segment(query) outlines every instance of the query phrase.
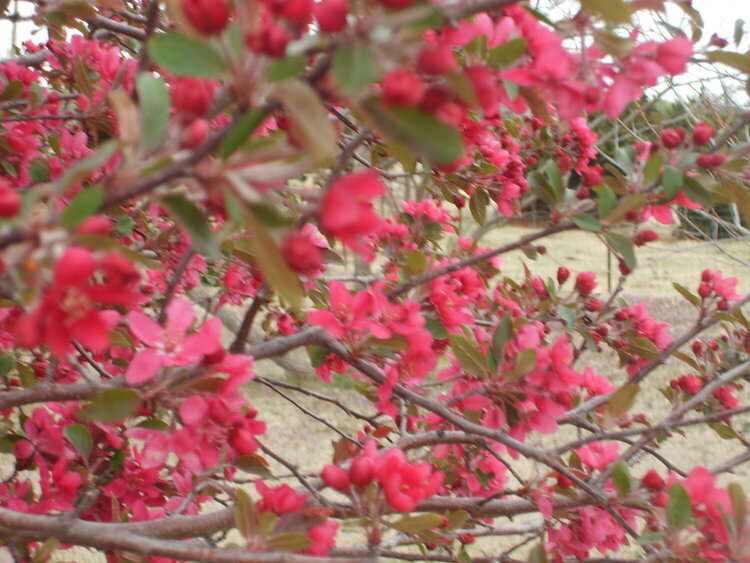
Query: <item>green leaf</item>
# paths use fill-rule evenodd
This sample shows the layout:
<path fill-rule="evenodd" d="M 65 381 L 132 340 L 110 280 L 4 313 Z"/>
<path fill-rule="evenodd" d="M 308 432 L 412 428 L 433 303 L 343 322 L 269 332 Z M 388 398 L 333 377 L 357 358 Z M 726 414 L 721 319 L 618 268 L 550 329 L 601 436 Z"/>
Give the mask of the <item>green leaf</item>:
<path fill-rule="evenodd" d="M 711 61 L 723 64 L 734 68 L 744 73 L 750 73 L 750 54 L 743 54 L 725 51 L 713 51 L 706 53 L 706 57 Z"/>
<path fill-rule="evenodd" d="M 664 163 L 664 157 L 659 153 L 654 153 L 648 160 L 643 170 L 644 182 L 649 185 L 656 181 L 659 177 Z"/>
<path fill-rule="evenodd" d="M 468 519 L 469 515 L 467 511 L 462 509 L 460 509 L 447 514 L 448 522 L 447 529 L 455 529 L 463 527 Z"/>
<path fill-rule="evenodd" d="M 548 563 L 549 559 L 542 543 L 537 543 L 530 551 L 526 561 L 529 563 Z"/>
<path fill-rule="evenodd" d="M 59 547 L 61 542 L 55 537 L 52 537 L 45 540 L 35 551 L 32 559 L 32 563 L 43 563 L 50 560 L 50 558 Z"/>
<path fill-rule="evenodd" d="M 595 29 L 593 33 L 596 45 L 604 52 L 618 58 L 625 58 L 632 50 L 635 44 L 632 39 L 626 37 L 622 37 L 610 31 L 603 29 Z"/>
<path fill-rule="evenodd" d="M 506 375 L 506 379 L 511 381 L 522 377 L 528 374 L 536 367 L 537 361 L 537 353 L 534 349 L 528 348 L 520 351 L 517 356 L 515 366 L 512 372 Z"/>
<path fill-rule="evenodd" d="M 748 500 L 741 485 L 737 483 L 731 483 L 727 489 L 731 500 L 733 517 L 737 530 L 742 530 L 744 529 L 748 511 Z"/>
<path fill-rule="evenodd" d="M 67 189 L 80 182 L 86 179 L 92 171 L 98 169 L 108 161 L 115 153 L 119 147 L 118 140 L 111 139 L 99 145 L 96 151 L 84 159 L 78 162 L 73 166 L 67 169 L 66 173 L 57 181 L 57 193 L 64 193 Z"/>
<path fill-rule="evenodd" d="M 306 549 L 312 544 L 312 540 L 307 536 L 298 532 L 293 532 L 274 536 L 267 541 L 266 546 L 269 550 L 278 551 L 301 551 Z"/>
<path fill-rule="evenodd" d="M 614 420 L 627 413 L 633 405 L 636 397 L 640 390 L 639 386 L 635 384 L 625 384 L 614 392 L 605 406 L 604 413 L 605 420 L 610 421 Z"/>
<path fill-rule="evenodd" d="M 487 212 L 487 206 L 489 202 L 489 197 L 484 189 L 476 189 L 470 198 L 469 203 L 469 208 L 472 216 L 479 225 L 484 225 L 486 220 Z"/>
<path fill-rule="evenodd" d="M 104 190 L 99 186 L 92 186 L 81 191 L 73 198 L 61 214 L 60 221 L 61 225 L 66 228 L 71 230 L 80 225 L 86 219 L 98 211 L 104 199 Z"/>
<path fill-rule="evenodd" d="M 170 96 L 165 83 L 163 79 L 146 73 L 140 73 L 136 79 L 136 87 L 138 94 L 138 99 L 141 110 L 141 127 L 143 148 L 148 151 L 156 146 L 166 133 L 170 115 Z"/>
<path fill-rule="evenodd" d="M 117 422 L 126 418 L 135 413 L 140 403 L 140 397 L 133 389 L 118 388 L 104 391 L 96 395 L 93 399 L 91 403 L 83 407 L 78 411 L 77 416 L 80 420 L 87 421 L 95 421 L 105 423 L 110 423 Z"/>
<path fill-rule="evenodd" d="M 704 207 L 709 208 L 713 206 L 713 198 L 710 192 L 705 188 L 703 186 L 698 179 L 689 176 L 685 176 L 682 189 L 686 196 L 692 201 L 700 204 Z"/>
<path fill-rule="evenodd" d="M 310 358 L 312 368 L 316 368 L 322 365 L 330 353 L 329 349 L 322 346 L 312 345 L 308 347 L 308 354 Z"/>
<path fill-rule="evenodd" d="M 90 433 L 86 426 L 79 424 L 75 424 L 64 427 L 63 431 L 64 435 L 84 460 L 87 460 L 93 448 L 93 441 Z"/>
<path fill-rule="evenodd" d="M 236 503 L 234 509 L 235 524 L 238 530 L 246 540 L 253 539 L 258 528 L 258 514 L 254 503 L 246 491 L 238 488 L 235 492 Z"/>
<path fill-rule="evenodd" d="M 600 222 L 595 218 L 587 214 L 580 214 L 572 217 L 572 221 L 581 229 L 593 232 L 602 232 L 602 226 Z"/>
<path fill-rule="evenodd" d="M 308 154 L 314 158 L 317 163 L 322 164 L 332 160 L 337 150 L 337 137 L 326 110 L 317 92 L 308 84 L 298 80 L 287 80 L 277 84 L 273 94 L 282 104 L 288 116 L 292 133 Z"/>
<path fill-rule="evenodd" d="M 219 247 L 218 242 L 205 214 L 184 196 L 180 195 L 166 196 L 162 200 L 164 204 L 169 210 L 172 217 L 189 233 L 191 240 L 191 244 L 196 251 L 208 257 L 215 257 L 219 255 Z"/>
<path fill-rule="evenodd" d="M 41 183 L 50 181 L 51 177 L 51 172 L 49 164 L 47 160 L 43 158 L 35 158 L 29 168 L 29 176 L 34 183 Z"/>
<path fill-rule="evenodd" d="M 612 467 L 611 475 L 612 481 L 617 489 L 619 496 L 625 496 L 631 491 L 631 483 L 629 475 L 629 466 L 623 461 L 619 461 Z"/>
<path fill-rule="evenodd" d="M 633 241 L 621 235 L 615 234 L 610 234 L 605 237 L 612 251 L 621 256 L 628 268 L 632 270 L 636 268 L 637 264 L 637 259 L 635 253 L 635 249 Z"/>
<path fill-rule="evenodd" d="M 612 189 L 608 186 L 604 185 L 598 191 L 598 207 L 597 211 L 600 218 L 606 218 L 611 213 L 615 206 L 616 202 L 616 195 Z"/>
<path fill-rule="evenodd" d="M 734 32 L 734 42 L 735 46 L 739 46 L 742 40 L 744 33 L 744 27 L 745 21 L 742 19 L 738 19 L 735 21 Z"/>
<path fill-rule="evenodd" d="M 202 40 L 175 32 L 162 33 L 151 37 L 148 42 L 148 50 L 151 57 L 157 64 L 175 75 L 211 78 L 221 75 L 226 69 L 226 64 L 220 53 L 210 44 Z"/>
<path fill-rule="evenodd" d="M 606 21 L 610 23 L 629 23 L 632 11 L 631 7 L 621 0 L 581 0 L 581 5 L 585 10 L 596 14 L 600 16 Z"/>
<path fill-rule="evenodd" d="M 565 185 L 563 176 L 561 170 L 554 162 L 550 160 L 545 164 L 544 171 L 556 195 L 558 200 L 561 199 L 565 192 Z"/>
<path fill-rule="evenodd" d="M 262 224 L 250 209 L 245 209 L 245 215 L 246 227 L 252 238 L 251 242 L 254 255 L 261 270 L 268 284 L 282 297 L 294 307 L 299 307 L 305 296 L 305 292 L 298 277 L 291 269 L 283 257 L 276 243 Z"/>
<path fill-rule="evenodd" d="M 417 109 L 409 107 L 383 106 L 377 103 L 372 102 L 366 104 L 366 108 L 379 130 L 387 137 L 407 147 L 419 155 L 436 164 L 452 164 L 462 156 L 464 149 L 462 137 L 458 131 L 434 117 Z"/>
<path fill-rule="evenodd" d="M 640 193 L 638 194 L 633 194 L 622 197 L 617 203 L 614 210 L 607 216 L 607 224 L 615 224 L 626 218 L 627 212 L 633 209 L 640 209 L 644 206 L 647 199 L 647 194 Z"/>
<path fill-rule="evenodd" d="M 448 338 L 448 334 L 447 330 L 444 325 L 437 320 L 431 317 L 425 317 L 425 327 L 434 339 L 441 340 Z"/>
<path fill-rule="evenodd" d="M 667 504 L 667 518 L 670 525 L 673 529 L 681 529 L 688 525 L 691 519 L 692 513 L 692 508 L 689 496 L 684 486 L 679 483 L 675 483 L 669 490 L 669 496 Z"/>
<path fill-rule="evenodd" d="M 441 515 L 432 513 L 425 513 L 414 516 L 407 516 L 391 524 L 392 527 L 400 531 L 410 533 L 415 533 L 436 528 L 441 526 L 443 522 L 443 519 Z"/>
<path fill-rule="evenodd" d="M 378 80 L 380 76 L 380 72 L 377 66 L 369 45 L 359 41 L 355 41 L 342 46 L 335 52 L 332 63 L 333 74 L 342 93 L 347 96 L 353 96 L 357 94 L 368 85 Z"/>
<path fill-rule="evenodd" d="M 716 434 L 724 440 L 733 439 L 737 437 L 737 433 L 726 423 L 713 423 L 708 425 L 716 432 Z"/>
<path fill-rule="evenodd" d="M 493 334 L 492 339 L 492 353 L 498 365 L 503 364 L 505 356 L 505 351 L 507 344 L 513 336 L 514 332 L 514 329 L 511 318 L 509 314 L 505 314 L 500 320 L 498 325 Z"/>
<path fill-rule="evenodd" d="M 282 80 L 299 76 L 305 69 L 307 65 L 307 57 L 301 56 L 291 56 L 293 57 L 278 58 L 273 60 L 266 71 L 266 79 L 270 82 L 278 82 Z"/>
<path fill-rule="evenodd" d="M 248 454 L 236 458 L 232 464 L 244 472 L 254 474 L 267 479 L 274 477 L 272 472 L 270 471 L 268 462 L 262 457 L 256 454 Z"/>
<path fill-rule="evenodd" d="M 524 37 L 519 37 L 509 40 L 497 46 L 488 53 L 487 62 L 491 68 L 506 68 L 516 61 L 526 52 L 527 42 Z"/>
<path fill-rule="evenodd" d="M 411 250 L 408 255 L 404 265 L 405 268 L 409 274 L 414 276 L 422 274 L 427 269 L 428 263 L 427 259 L 424 253 L 418 250 Z"/>
<path fill-rule="evenodd" d="M 459 335 L 450 335 L 450 347 L 459 364 L 468 374 L 482 378 L 487 375 L 486 361 L 475 346 L 464 337 Z"/>
<path fill-rule="evenodd" d="M 662 183 L 663 190 L 666 196 L 671 199 L 676 197 L 678 191 L 682 188 L 684 175 L 682 171 L 672 166 L 666 166 L 664 173 Z"/>
<path fill-rule="evenodd" d="M 5 353 L 0 356 L 0 379 L 6 376 L 16 367 L 17 360 L 16 356 L 12 353 Z"/>
<path fill-rule="evenodd" d="M 685 287 L 680 284 L 673 282 L 673 286 L 677 292 L 681 295 L 690 303 L 695 306 L 699 306 L 701 301 L 699 297 L 691 292 Z"/>
<path fill-rule="evenodd" d="M 235 151 L 241 147 L 254 131 L 258 128 L 265 118 L 267 114 L 263 109 L 254 109 L 244 114 L 232 127 L 223 140 L 219 150 L 220 157 L 224 160 L 228 159 Z"/>

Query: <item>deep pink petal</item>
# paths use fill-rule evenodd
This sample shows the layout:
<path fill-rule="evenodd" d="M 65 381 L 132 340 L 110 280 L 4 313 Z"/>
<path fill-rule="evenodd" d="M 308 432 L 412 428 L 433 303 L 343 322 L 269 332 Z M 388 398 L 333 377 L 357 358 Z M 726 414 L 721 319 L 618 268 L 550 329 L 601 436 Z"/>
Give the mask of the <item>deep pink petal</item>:
<path fill-rule="evenodd" d="M 148 346 L 156 347 L 162 345 L 164 341 L 163 336 L 163 331 L 156 321 L 141 312 L 133 311 L 126 316 L 131 330 L 138 340 Z"/>
<path fill-rule="evenodd" d="M 166 326 L 167 338 L 173 342 L 181 340 L 183 336 L 192 325 L 195 319 L 195 313 L 191 303 L 188 299 L 178 297 L 173 299 L 167 308 L 167 319 Z"/>
<path fill-rule="evenodd" d="M 153 378 L 164 364 L 158 351 L 151 349 L 147 349 L 137 354 L 131 362 L 125 375 L 126 381 L 131 385 L 139 385 Z"/>
<path fill-rule="evenodd" d="M 180 416 L 184 424 L 191 426 L 197 426 L 205 420 L 208 414 L 209 409 L 209 405 L 203 398 L 198 395 L 195 395 L 188 398 L 182 402 L 179 408 Z"/>

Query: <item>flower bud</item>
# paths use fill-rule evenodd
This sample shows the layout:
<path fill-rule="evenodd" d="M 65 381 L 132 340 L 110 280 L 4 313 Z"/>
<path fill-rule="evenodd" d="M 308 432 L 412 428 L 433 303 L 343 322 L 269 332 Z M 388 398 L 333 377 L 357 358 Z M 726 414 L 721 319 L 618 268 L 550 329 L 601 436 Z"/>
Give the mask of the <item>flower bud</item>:
<path fill-rule="evenodd" d="M 211 106 L 214 92 L 214 85 L 208 81 L 187 77 L 176 80 L 172 87 L 172 95 L 173 107 L 183 121 L 191 121 L 197 118 L 202 117 L 207 113 Z"/>
<path fill-rule="evenodd" d="M 662 490 L 666 485 L 664 480 L 656 471 L 652 469 L 646 473 L 642 479 L 642 484 L 648 488 L 652 490 Z"/>
<path fill-rule="evenodd" d="M 700 122 L 694 127 L 693 134 L 693 143 L 697 146 L 705 145 L 714 137 L 715 131 L 712 126 L 702 122 Z"/>
<path fill-rule="evenodd" d="M 655 241 L 659 239 L 659 235 L 655 231 L 647 229 L 647 230 L 642 231 L 637 234 L 634 241 L 637 246 L 642 246 L 649 242 Z"/>
<path fill-rule="evenodd" d="M 345 27 L 347 18 L 349 11 L 348 0 L 326 0 L 314 6 L 314 14 L 321 31 L 325 33 L 331 33 L 339 31 Z"/>
<path fill-rule="evenodd" d="M 569 269 L 562 266 L 558 268 L 557 275 L 557 280 L 560 285 L 564 284 L 568 279 L 570 277 L 571 273 Z"/>
<path fill-rule="evenodd" d="M 350 480 L 347 472 L 337 465 L 328 465 L 322 470 L 321 477 L 328 486 L 341 492 L 346 491 L 350 485 Z"/>
<path fill-rule="evenodd" d="M 712 169 L 721 166 L 725 162 L 725 158 L 723 155 L 715 154 L 701 154 L 696 161 L 697 165 L 703 168 L 708 169 Z"/>
<path fill-rule="evenodd" d="M 22 205 L 22 200 L 19 194 L 14 191 L 9 185 L 0 184 L 0 217 L 9 218 L 14 217 L 19 211 Z"/>
<path fill-rule="evenodd" d="M 676 148 L 684 141 L 685 135 L 685 130 L 682 128 L 675 129 L 666 129 L 662 132 L 660 137 L 663 145 L 668 149 L 672 149 Z"/>
<path fill-rule="evenodd" d="M 220 33 L 227 25 L 229 18 L 229 7 L 226 0 L 182 0 L 181 4 L 184 14 L 192 26 L 201 33 L 208 36 Z"/>
<path fill-rule="evenodd" d="M 359 487 L 363 487 L 369 484 L 375 476 L 375 465 L 374 461 L 371 457 L 361 456 L 354 459 L 352 462 L 349 474 L 352 483 Z"/>

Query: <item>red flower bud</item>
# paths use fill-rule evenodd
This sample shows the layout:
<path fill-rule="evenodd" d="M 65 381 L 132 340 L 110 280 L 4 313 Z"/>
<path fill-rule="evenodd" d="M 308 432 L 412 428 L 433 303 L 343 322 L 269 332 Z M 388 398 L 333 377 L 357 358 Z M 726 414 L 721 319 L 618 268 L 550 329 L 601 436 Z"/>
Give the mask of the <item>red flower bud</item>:
<path fill-rule="evenodd" d="M 375 464 L 372 458 L 364 456 L 361 456 L 354 459 L 352 462 L 349 474 L 352 483 L 359 487 L 363 487 L 369 484 L 375 476 Z"/>
<path fill-rule="evenodd" d="M 19 194 L 14 191 L 8 184 L 0 183 L 0 217 L 9 218 L 14 217 L 20 209 L 22 205 L 22 200 Z"/>
<path fill-rule="evenodd" d="M 339 491 L 344 492 L 349 488 L 350 484 L 349 476 L 346 471 L 336 465 L 327 465 L 322 471 L 321 476 L 325 483 L 330 487 Z"/>
<path fill-rule="evenodd" d="M 208 121 L 204 119 L 195 119 L 185 130 L 182 139 L 182 146 L 185 148 L 195 148 L 204 142 L 208 136 L 210 126 Z"/>
<path fill-rule="evenodd" d="M 698 166 L 708 169 L 712 169 L 721 166 L 725 162 L 725 158 L 723 155 L 715 154 L 703 154 L 698 157 L 696 162 Z"/>
<path fill-rule="evenodd" d="M 422 49 L 418 57 L 416 69 L 420 73 L 431 75 L 441 75 L 453 70 L 456 70 L 458 65 L 451 49 L 448 45 L 429 45 Z"/>
<path fill-rule="evenodd" d="M 424 96 L 425 88 L 424 83 L 412 72 L 405 70 L 397 70 L 386 75 L 382 82 L 382 102 L 386 105 L 414 106 L 419 104 Z"/>
<path fill-rule="evenodd" d="M 185 16 L 195 29 L 205 35 L 215 35 L 221 32 L 227 25 L 229 18 L 229 7 L 226 0 L 182 0 L 181 5 Z"/>
<path fill-rule="evenodd" d="M 662 132 L 660 137 L 663 145 L 668 149 L 672 149 L 676 148 L 684 141 L 685 135 L 685 130 L 682 128 L 675 129 L 666 129 Z"/>
<path fill-rule="evenodd" d="M 709 45 L 712 46 L 717 47 L 721 49 L 727 46 L 729 42 L 726 39 L 722 38 L 715 33 L 713 33 L 710 39 Z"/>
<path fill-rule="evenodd" d="M 314 14 L 319 26 L 320 30 L 325 33 L 331 33 L 336 32 L 342 29 L 346 26 L 346 21 L 349 11 L 348 0 L 326 0 L 314 6 Z"/>
<path fill-rule="evenodd" d="M 648 488 L 652 490 L 662 490 L 666 485 L 664 480 L 656 471 L 652 469 L 646 473 L 642 479 L 642 483 Z"/>
<path fill-rule="evenodd" d="M 475 539 L 474 535 L 470 533 L 463 533 L 458 535 L 458 538 L 461 544 L 465 544 L 463 545 L 474 543 Z"/>
<path fill-rule="evenodd" d="M 635 238 L 635 244 L 640 247 L 646 244 L 646 243 L 655 241 L 659 239 L 659 234 L 652 230 L 645 230 L 638 233 Z"/>
<path fill-rule="evenodd" d="M 589 187 L 601 184 L 603 180 L 603 168 L 599 166 L 594 166 L 585 171 L 583 175 L 583 182 L 585 186 Z"/>
<path fill-rule="evenodd" d="M 214 85 L 206 81 L 188 77 L 176 80 L 172 87 L 172 99 L 175 110 L 183 121 L 190 121 L 203 116 L 207 113 L 211 106 L 214 93 Z"/>
<path fill-rule="evenodd" d="M 76 233 L 83 234 L 104 235 L 108 235 L 112 226 L 111 222 L 107 217 L 100 215 L 94 215 L 84 220 L 75 230 Z"/>
<path fill-rule="evenodd" d="M 596 279 L 596 275 L 592 272 L 583 272 L 579 274 L 576 279 L 575 286 L 576 290 L 583 296 L 589 295 L 594 289 L 597 285 Z"/>
<path fill-rule="evenodd" d="M 694 127 L 693 136 L 693 143 L 698 146 L 704 145 L 710 141 L 714 137 L 715 131 L 712 126 L 702 122 L 700 122 Z"/>
<path fill-rule="evenodd" d="M 711 294 L 712 290 L 711 289 L 711 285 L 707 282 L 701 282 L 698 289 L 698 293 L 703 299 L 708 298 Z"/>
<path fill-rule="evenodd" d="M 557 275 L 557 280 L 560 285 L 564 284 L 568 279 L 570 277 L 571 273 L 569 269 L 562 266 L 558 268 Z"/>
<path fill-rule="evenodd" d="M 601 310 L 603 306 L 602 302 L 600 300 L 593 298 L 586 300 L 585 305 L 585 309 L 590 312 L 596 312 Z"/>

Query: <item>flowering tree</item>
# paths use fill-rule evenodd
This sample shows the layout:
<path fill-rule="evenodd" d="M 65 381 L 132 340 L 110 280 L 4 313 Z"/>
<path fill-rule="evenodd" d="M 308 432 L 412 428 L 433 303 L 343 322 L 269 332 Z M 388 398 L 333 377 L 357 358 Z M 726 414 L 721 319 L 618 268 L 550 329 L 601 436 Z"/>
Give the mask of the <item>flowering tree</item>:
<path fill-rule="evenodd" d="M 710 60 L 749 74 L 750 56 L 701 39 L 700 17 L 687 0 L 571 0 L 569 19 L 513 0 L 270 0 L 72 1 L 38 3 L 35 20 L 50 36 L 0 65 L 0 246 L 2 253 L 0 448 L 6 461 L 0 489 L 0 559 L 44 561 L 74 545 L 100 550 L 111 561 L 220 561 L 268 563 L 392 559 L 438 561 L 750 561 L 750 506 L 740 484 L 718 478 L 750 459 L 740 387 L 750 374 L 750 337 L 736 280 L 706 269 L 692 288 L 675 285 L 695 319 L 685 333 L 673 334 L 640 303 L 624 304 L 620 293 L 637 262 L 637 249 L 658 237 L 644 221 L 670 222 L 676 208 L 732 203 L 750 217 L 748 149 L 734 139 L 750 115 L 718 132 L 702 122 L 689 129 L 663 129 L 602 159 L 586 117 L 599 112 L 613 120 L 661 79 L 683 73 L 690 62 Z M 264 413 L 253 407 L 253 389 L 262 384 L 276 391 L 284 408 L 300 408 L 315 421 L 331 424 L 290 397 L 297 392 L 360 421 L 357 435 L 340 434 L 332 459 L 300 468 L 266 443 Z M 612 292 L 604 292 L 593 273 L 560 267 L 555 279 L 541 279 L 529 266 L 521 280 L 504 275 L 500 257 L 514 251 L 543 256 L 545 237 L 581 228 L 617 257 L 621 278 Z M 659 452 L 672 435 L 692 425 L 710 425 L 737 453 L 711 467 L 687 467 Z M 467 234 L 492 216 L 517 216 L 534 199 L 550 211 L 541 229 L 501 247 L 485 247 Z M 670 358 L 684 368 L 664 389 L 672 410 L 650 416 L 630 411 L 642 386 Z M 692 27 L 660 42 L 641 38 L 635 16 L 683 9 Z M 312 387 L 270 377 L 256 362 L 271 358 L 294 370 L 284 354 L 304 350 L 321 383 Z M 352 383 L 373 405 L 364 413 L 324 391 L 342 381 Z M 602 374 L 585 365 L 592 354 L 609 354 L 613 367 Z M 489 551 L 481 543 L 502 536 L 508 549 Z M 636 462 L 646 456 L 660 468 L 647 471 Z M 279 482 L 278 465 L 293 476 Z"/>

